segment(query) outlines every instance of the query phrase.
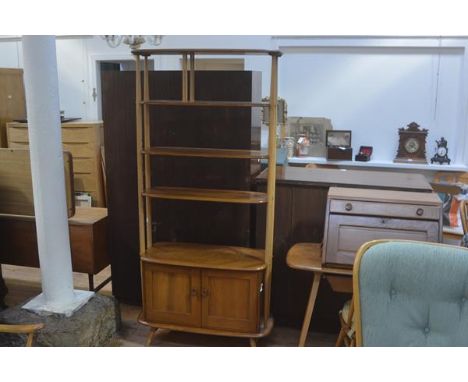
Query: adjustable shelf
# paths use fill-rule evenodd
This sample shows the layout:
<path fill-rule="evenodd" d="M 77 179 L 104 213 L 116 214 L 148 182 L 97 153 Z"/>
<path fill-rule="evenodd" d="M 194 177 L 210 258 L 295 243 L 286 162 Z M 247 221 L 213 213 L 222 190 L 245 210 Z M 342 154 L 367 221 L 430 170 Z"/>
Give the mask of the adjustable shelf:
<path fill-rule="evenodd" d="M 189 243 L 157 242 L 142 255 L 142 259 L 149 262 L 166 265 L 171 265 L 200 268 L 245 271 L 259 271 L 265 269 L 266 266 L 263 260 L 264 254 L 263 250 L 254 249 L 242 247 L 213 245 Z"/>
<path fill-rule="evenodd" d="M 201 148 L 189 147 L 166 147 L 158 146 L 156 147 L 151 147 L 147 150 L 143 150 L 143 154 L 158 156 L 192 157 L 216 158 L 241 159 L 268 159 L 268 152 L 259 150 L 250 150 L 228 149 Z"/>
<path fill-rule="evenodd" d="M 240 108 L 263 107 L 270 107 L 269 103 L 265 102 L 245 102 L 223 101 L 191 101 L 169 100 L 148 100 L 146 101 L 141 101 L 141 104 L 145 105 L 162 106 L 179 106 L 202 107 L 221 107 L 225 108 L 227 107 Z"/>
<path fill-rule="evenodd" d="M 143 195 L 148 197 L 164 199 L 201 201 L 216 202 L 251 204 L 262 204 L 267 202 L 267 194 L 265 193 L 248 191 L 234 190 L 212 189 L 177 187 L 154 187 L 143 192 Z"/>
<path fill-rule="evenodd" d="M 151 343 L 155 332 L 159 328 L 209 334 L 244 337 L 251 338 L 251 345 L 255 345 L 255 339 L 268 335 L 273 327 L 270 309 L 274 220 L 274 204 L 276 169 L 276 145 L 278 66 L 279 51 L 247 49 L 159 49 L 143 50 L 133 50 L 136 60 L 136 128 L 138 179 L 139 235 L 142 278 L 143 311 L 139 321 L 151 328 L 147 344 Z M 153 243 L 152 198 L 163 199 L 246 204 L 266 204 L 265 249 L 257 249 L 207 244 L 164 242 Z M 152 106 L 166 107 L 251 108 L 262 107 L 269 111 L 268 151 L 242 149 L 151 146 L 150 110 Z M 153 186 L 151 166 L 153 156 L 240 159 L 267 159 L 272 165 L 267 168 L 267 193 L 240 190 L 230 190 L 181 187 Z M 195 55 L 265 55 L 271 57 L 271 81 L 269 102 L 195 100 Z M 148 58 L 153 55 L 182 55 L 181 100 L 150 100 Z M 142 57 L 144 62 L 143 77 L 141 67 Z"/>

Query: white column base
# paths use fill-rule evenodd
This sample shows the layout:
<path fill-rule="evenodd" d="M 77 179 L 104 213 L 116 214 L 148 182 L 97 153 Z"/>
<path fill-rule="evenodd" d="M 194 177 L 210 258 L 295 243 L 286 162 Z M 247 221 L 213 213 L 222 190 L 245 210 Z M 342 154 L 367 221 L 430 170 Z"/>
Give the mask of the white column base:
<path fill-rule="evenodd" d="M 58 314 L 62 314 L 69 317 L 78 310 L 89 301 L 91 297 L 93 297 L 95 293 L 91 291 L 75 290 L 73 292 L 74 296 L 73 301 L 67 304 L 56 304 L 46 303 L 45 298 L 43 293 L 35 297 L 26 304 L 22 306 L 22 309 L 28 310 L 41 315 Z"/>

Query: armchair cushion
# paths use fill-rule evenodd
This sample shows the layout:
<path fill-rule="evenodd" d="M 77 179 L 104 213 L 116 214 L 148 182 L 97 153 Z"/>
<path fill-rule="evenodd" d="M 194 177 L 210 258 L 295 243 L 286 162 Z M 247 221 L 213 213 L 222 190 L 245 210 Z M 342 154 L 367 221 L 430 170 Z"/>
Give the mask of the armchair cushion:
<path fill-rule="evenodd" d="M 468 250 L 464 248 L 425 243 L 397 241 L 374 244 L 362 255 L 357 273 L 358 280 L 362 344 L 366 346 L 468 346 Z"/>

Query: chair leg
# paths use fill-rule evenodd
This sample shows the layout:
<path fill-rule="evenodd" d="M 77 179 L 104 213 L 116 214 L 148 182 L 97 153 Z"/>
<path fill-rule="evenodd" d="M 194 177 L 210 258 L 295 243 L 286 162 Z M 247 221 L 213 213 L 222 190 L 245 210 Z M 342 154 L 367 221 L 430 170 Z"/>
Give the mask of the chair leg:
<path fill-rule="evenodd" d="M 335 347 L 341 347 L 344 343 L 344 339 L 346 334 L 344 329 L 345 328 L 341 327 L 338 338 L 335 344 Z"/>
<path fill-rule="evenodd" d="M 256 347 L 257 345 L 257 340 L 255 338 L 251 338 L 249 339 L 250 343 L 250 347 Z"/>
<path fill-rule="evenodd" d="M 308 302 L 301 332 L 298 346 L 303 347 L 305 344 L 310 324 L 311 317 L 313 312 L 316 299 L 321 278 L 321 273 L 317 272 L 314 272 L 314 277 L 310 293 Z"/>
<path fill-rule="evenodd" d="M 88 281 L 89 287 L 89 291 L 94 291 L 94 281 L 93 274 L 88 274 Z"/>
<path fill-rule="evenodd" d="M 32 331 L 31 333 L 29 333 L 27 338 L 26 347 L 32 347 L 34 334 Z"/>
<path fill-rule="evenodd" d="M 145 346 L 147 347 L 151 346 L 152 343 L 157 330 L 157 328 L 152 328 L 154 327 L 150 328 L 150 332 L 147 339 Z"/>

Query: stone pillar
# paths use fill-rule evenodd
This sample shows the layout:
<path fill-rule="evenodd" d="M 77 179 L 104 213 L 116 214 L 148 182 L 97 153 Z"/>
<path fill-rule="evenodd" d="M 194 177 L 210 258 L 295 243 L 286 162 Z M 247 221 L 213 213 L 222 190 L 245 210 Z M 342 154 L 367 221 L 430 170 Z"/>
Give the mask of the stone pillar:
<path fill-rule="evenodd" d="M 83 299 L 73 289 L 73 285 L 65 186 L 61 131 L 55 36 L 23 36 L 24 81 L 25 85 L 32 177 L 38 248 L 42 280 L 43 293 L 24 306 L 25 309 L 69 314 L 88 300 L 90 296 Z"/>

